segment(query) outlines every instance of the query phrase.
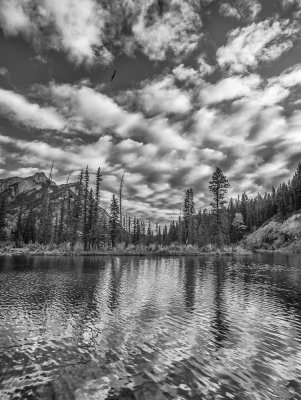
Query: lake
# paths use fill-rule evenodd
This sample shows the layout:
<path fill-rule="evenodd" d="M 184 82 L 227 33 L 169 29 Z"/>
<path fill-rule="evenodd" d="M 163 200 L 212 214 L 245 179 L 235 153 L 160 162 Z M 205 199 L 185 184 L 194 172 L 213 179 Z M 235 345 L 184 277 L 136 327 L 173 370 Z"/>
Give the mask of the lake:
<path fill-rule="evenodd" d="M 0 257 L 0 399 L 72 399 L 81 400 L 124 399 L 128 400 L 203 399 L 272 399 L 291 400 L 301 399 L 301 256 L 275 254 L 256 254 L 252 256 L 236 257 L 230 256 L 153 258 L 147 257 Z"/>

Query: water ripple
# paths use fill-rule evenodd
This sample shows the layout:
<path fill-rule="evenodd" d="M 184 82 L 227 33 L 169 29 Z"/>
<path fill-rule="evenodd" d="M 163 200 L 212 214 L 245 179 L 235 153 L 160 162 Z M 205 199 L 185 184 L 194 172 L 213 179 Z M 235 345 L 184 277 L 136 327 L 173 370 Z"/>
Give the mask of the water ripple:
<path fill-rule="evenodd" d="M 0 400 L 25 399 L 125 399 L 168 399 L 248 399 L 252 400 L 273 399 L 286 400 L 301 399 L 301 275 L 300 260 L 258 255 L 251 258 L 115 258 L 25 258 L 2 259 L 0 265 Z"/>

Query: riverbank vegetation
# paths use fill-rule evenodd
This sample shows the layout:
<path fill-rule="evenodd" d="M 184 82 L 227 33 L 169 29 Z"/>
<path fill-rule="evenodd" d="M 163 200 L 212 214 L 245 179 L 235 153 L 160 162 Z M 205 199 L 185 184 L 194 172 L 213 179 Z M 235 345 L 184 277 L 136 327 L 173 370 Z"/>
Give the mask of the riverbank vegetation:
<path fill-rule="evenodd" d="M 155 245 L 145 246 L 147 245 L 128 245 L 126 248 L 124 244 L 119 244 L 113 248 L 110 246 L 104 246 L 94 250 L 83 250 L 81 246 L 72 250 L 67 246 L 51 244 L 46 245 L 36 244 L 31 244 L 25 245 L 21 248 L 17 248 L 13 245 L 8 244 L 0 249 L 0 255 L 10 256 L 17 255 L 37 255 L 42 256 L 46 255 L 59 256 L 94 256 L 105 255 L 128 256 L 186 256 L 217 255 L 228 255 L 232 254 L 243 255 L 249 254 L 252 252 L 238 245 L 226 246 L 222 248 L 210 244 L 205 247 L 201 248 L 191 245 L 178 245 L 174 244 L 169 246 Z"/>
<path fill-rule="evenodd" d="M 248 244 L 247 240 L 241 241 L 262 226 L 273 217 L 281 221 L 301 208 L 301 165 L 299 165 L 291 180 L 286 183 L 282 183 L 276 188 L 272 187 L 272 191 L 249 198 L 245 192 L 235 198 L 227 198 L 230 183 L 220 168 L 216 168 L 208 184 L 211 200 L 209 207 L 201 210 L 195 210 L 194 192 L 192 187 L 185 190 L 181 213 L 176 220 L 164 225 L 144 220 L 128 214 L 123 205 L 122 198 L 124 182 L 124 173 L 121 180 L 118 195 L 113 193 L 109 211 L 103 208 L 101 202 L 102 178 L 101 169 L 97 170 L 95 183 L 91 186 L 90 181 L 91 172 L 88 167 L 79 173 L 77 184 L 71 189 L 67 184 L 60 202 L 54 206 L 51 200 L 50 184 L 46 185 L 41 197 L 39 208 L 29 204 L 21 204 L 12 227 L 8 224 L 8 208 L 7 199 L 3 199 L 0 206 L 0 240 L 2 244 L 2 253 L 13 252 L 13 248 L 23 248 L 24 252 L 35 253 L 51 252 L 60 254 L 101 253 L 105 254 L 115 252 L 122 254 L 199 254 L 225 251 L 234 252 L 238 243 Z"/>

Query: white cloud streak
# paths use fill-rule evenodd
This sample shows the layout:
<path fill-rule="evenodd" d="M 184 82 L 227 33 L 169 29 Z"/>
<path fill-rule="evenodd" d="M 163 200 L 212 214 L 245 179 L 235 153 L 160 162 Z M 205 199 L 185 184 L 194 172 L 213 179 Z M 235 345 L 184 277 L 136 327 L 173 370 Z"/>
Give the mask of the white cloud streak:
<path fill-rule="evenodd" d="M 59 130 L 64 128 L 65 124 L 64 120 L 53 108 L 47 107 L 41 107 L 37 104 L 31 103 L 23 96 L 14 92 L 0 88 L 0 113 L 5 117 L 15 122 L 20 123 L 26 126 L 39 129 L 48 129 Z"/>

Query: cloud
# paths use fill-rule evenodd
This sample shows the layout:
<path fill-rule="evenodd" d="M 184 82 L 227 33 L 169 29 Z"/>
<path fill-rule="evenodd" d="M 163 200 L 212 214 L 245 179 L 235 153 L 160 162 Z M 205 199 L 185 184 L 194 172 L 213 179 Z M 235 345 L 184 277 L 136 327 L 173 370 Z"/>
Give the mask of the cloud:
<path fill-rule="evenodd" d="M 64 120 L 53 108 L 47 107 L 41 107 L 37 104 L 30 103 L 26 98 L 21 95 L 11 91 L 2 89 L 0 87 L 0 113 L 5 117 L 15 122 L 20 123 L 26 126 L 41 129 L 48 129 L 59 130 L 64 128 L 65 124 Z"/>
<path fill-rule="evenodd" d="M 164 98 L 164 94 L 170 98 L 170 89 L 173 95 L 177 95 L 179 99 L 170 99 L 177 108 L 176 112 L 181 113 L 183 112 L 182 106 L 188 108 L 189 103 L 185 96 L 181 97 L 176 88 L 169 89 L 156 92 L 157 97 L 156 101 L 161 101 L 160 115 L 147 118 L 140 112 L 130 112 L 121 107 L 112 99 L 106 95 L 86 86 L 58 85 L 53 84 L 49 87 L 38 87 L 37 91 L 43 97 L 48 97 L 52 102 L 61 112 L 67 122 L 69 130 L 78 130 L 88 134 L 101 135 L 109 133 L 117 140 L 131 138 L 138 142 L 145 143 L 153 143 L 161 147 L 161 149 L 166 151 L 176 148 L 187 148 L 187 141 L 183 136 L 181 123 L 171 123 L 163 114 L 174 109 L 169 108 L 168 102 Z"/>
<path fill-rule="evenodd" d="M 21 33 L 29 33 L 32 27 L 30 19 L 26 12 L 25 7 L 25 1 L 23 4 L 17 0 L 3 0 L 0 6 L 0 23 L 2 27 L 5 34 L 9 36 L 16 36 Z"/>
<path fill-rule="evenodd" d="M 133 24 L 132 29 L 134 39 L 144 53 L 152 60 L 164 60 L 170 50 L 175 56 L 180 57 L 187 55 L 197 47 L 200 37 L 200 30 L 202 23 L 199 13 L 195 11 L 194 1 L 170 0 L 168 8 L 164 14 L 159 17 L 153 15 L 154 10 L 153 4 L 158 2 L 146 1 L 142 4 L 141 12 L 138 16 L 137 21 Z"/>
<path fill-rule="evenodd" d="M 222 3 L 219 8 L 219 13 L 224 16 L 226 17 L 230 17 L 235 18 L 239 20 L 241 17 L 241 16 L 235 7 L 234 7 L 227 3 Z"/>
<path fill-rule="evenodd" d="M 51 0 L 29 0 L 22 2 L 15 0 L 3 0 L 0 6 L 0 24 L 6 36 L 14 36 L 21 35 L 38 49 L 53 49 L 64 52 L 70 61 L 77 65 L 84 64 L 91 65 L 95 63 L 108 64 L 113 60 L 114 49 L 132 55 L 138 49 L 152 60 L 163 60 L 171 54 L 177 57 L 184 57 L 196 48 L 200 39 L 202 24 L 200 10 L 202 3 L 198 4 L 193 0 L 186 1 L 172 0 L 164 5 L 164 10 L 160 11 L 157 0 L 138 0 L 134 2 L 130 0 L 124 0 L 108 2 L 103 0 Z"/>
<path fill-rule="evenodd" d="M 246 27 L 235 29 L 228 34 L 228 43 L 224 46 L 219 48 L 217 52 L 217 61 L 222 68 L 229 68 L 230 71 L 243 73 L 249 69 L 256 68 L 260 62 L 269 62 L 278 58 L 286 51 L 293 46 L 293 41 L 298 30 L 298 28 L 288 20 L 272 21 L 266 20 L 258 23 L 253 23 Z"/>
<path fill-rule="evenodd" d="M 186 67 L 182 64 L 176 67 L 172 70 L 173 74 L 177 80 L 194 86 L 198 86 L 202 79 L 210 75 L 215 71 L 215 67 L 208 64 L 205 60 L 203 55 L 198 57 L 197 61 L 198 65 L 198 70 L 191 67 Z"/>
<path fill-rule="evenodd" d="M 3 67 L 0 67 L 0 76 L 5 76 L 3 77 L 9 76 L 9 72 L 7 68 Z"/>
<path fill-rule="evenodd" d="M 269 81 L 270 84 L 279 84 L 286 88 L 290 88 L 301 84 L 301 64 L 297 64 L 292 67 L 291 67 L 286 70 L 281 74 L 279 76 L 270 78 Z"/>
<path fill-rule="evenodd" d="M 202 78 L 213 73 L 215 69 L 216 68 L 208 64 L 205 60 L 203 55 L 199 57 L 198 58 L 197 60 L 199 68 L 199 72 Z"/>
<path fill-rule="evenodd" d="M 189 67 L 185 67 L 184 64 L 180 64 L 172 70 L 173 73 L 176 79 L 180 81 L 184 81 L 195 82 L 198 77 L 198 72 L 193 68 Z"/>
<path fill-rule="evenodd" d="M 53 35 L 53 41 L 54 45 L 65 50 L 71 60 L 77 64 L 85 61 L 90 64 L 95 60 L 96 56 L 95 50 L 100 53 L 101 61 L 105 64 L 111 62 L 112 56 L 106 48 L 102 44 L 102 40 L 104 33 L 105 20 L 108 15 L 98 2 L 90 0 L 54 0 L 50 1 L 44 0 L 39 8 L 39 17 L 54 24 L 56 37 Z"/>
<path fill-rule="evenodd" d="M 45 0 L 37 1 L 34 0 L 21 2 L 14 0 L 4 0 L 0 7 L 0 23 L 6 36 L 15 36 L 19 34 L 23 35 L 38 48 L 42 47 L 55 49 L 65 52 L 70 60 L 76 64 L 86 63 L 91 65 L 97 59 L 104 64 L 111 62 L 112 56 L 103 43 L 105 25 L 105 21 L 108 16 L 107 13 L 100 4 L 93 0 L 57 0 L 49 1 Z"/>
<path fill-rule="evenodd" d="M 245 77 L 234 76 L 226 78 L 218 82 L 214 85 L 209 84 L 202 88 L 200 95 L 202 102 L 207 105 L 221 102 L 243 97 L 247 97 L 255 93 L 254 90 L 257 89 L 261 82 L 261 78 L 257 75 L 253 74 Z"/>
<path fill-rule="evenodd" d="M 172 76 L 167 76 L 162 79 L 145 83 L 142 88 L 138 93 L 138 97 L 143 109 L 149 114 L 165 113 L 184 114 L 188 113 L 191 109 L 190 99 L 188 93 L 181 90 L 176 87 Z M 183 75 L 183 69 L 182 71 L 182 77 Z"/>
<path fill-rule="evenodd" d="M 234 18 L 238 20 L 241 20 L 249 22 L 253 22 L 257 18 L 261 11 L 262 7 L 260 3 L 256 0 L 235 0 L 231 2 L 231 6 L 229 3 L 222 3 L 219 8 L 219 13 L 224 16 Z"/>

